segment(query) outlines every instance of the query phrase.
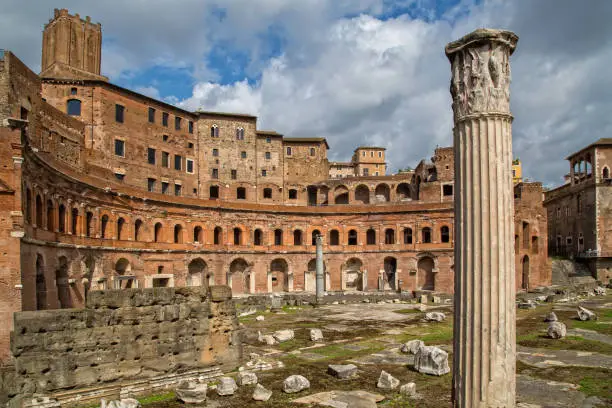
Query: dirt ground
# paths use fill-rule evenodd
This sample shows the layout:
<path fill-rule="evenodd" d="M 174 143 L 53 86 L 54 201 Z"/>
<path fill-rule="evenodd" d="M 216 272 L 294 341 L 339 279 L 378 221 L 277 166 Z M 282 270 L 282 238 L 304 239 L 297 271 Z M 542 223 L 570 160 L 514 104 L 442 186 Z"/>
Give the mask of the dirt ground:
<path fill-rule="evenodd" d="M 254 402 L 251 397 L 254 386 L 241 386 L 233 397 L 221 397 L 209 389 L 206 407 L 241 407 L 246 406 L 273 407 L 308 406 L 291 403 L 294 399 L 318 392 L 336 390 L 362 390 L 383 395 L 386 399 L 377 405 L 383 407 L 450 407 L 452 373 L 439 377 L 419 373 L 410 368 L 410 357 L 399 351 L 400 345 L 408 340 L 421 339 L 428 345 L 437 345 L 450 353 L 449 362 L 452 371 L 452 311 L 450 306 L 428 304 L 428 310 L 446 313 L 447 319 L 441 323 L 423 322 L 424 313 L 414 304 L 402 303 L 331 305 L 318 308 L 309 307 L 284 307 L 282 312 L 274 313 L 267 311 L 241 317 L 245 364 L 252 352 L 275 365 L 281 362 L 283 367 L 257 372 L 259 383 L 274 393 L 268 402 Z M 612 406 L 612 295 L 601 297 L 590 297 L 580 303 L 598 313 L 597 322 L 582 322 L 576 319 L 576 303 L 541 304 L 534 310 L 517 310 L 517 401 L 524 407 L 599 407 Z M 381 370 L 389 372 L 403 383 L 416 382 L 418 398 L 401 397 L 397 391 L 384 391 L 375 387 Z M 553 310 L 568 329 L 568 336 L 560 341 L 546 338 L 545 315 Z M 311 389 L 295 394 L 285 394 L 282 390 L 282 381 L 291 374 L 302 374 L 310 381 Z M 258 341 L 258 332 L 268 334 L 281 329 L 294 329 L 295 339 L 268 347 Z M 356 364 L 359 369 L 358 376 L 349 380 L 339 380 L 326 373 L 328 364 Z M 172 393 L 141 399 L 144 407 L 156 408 L 181 406 Z M 312 327 L 323 330 L 324 340 L 320 344 L 310 341 L 309 332 Z M 255 317 L 263 314 L 265 320 L 257 321 Z M 237 370 L 229 375 L 236 376 Z"/>

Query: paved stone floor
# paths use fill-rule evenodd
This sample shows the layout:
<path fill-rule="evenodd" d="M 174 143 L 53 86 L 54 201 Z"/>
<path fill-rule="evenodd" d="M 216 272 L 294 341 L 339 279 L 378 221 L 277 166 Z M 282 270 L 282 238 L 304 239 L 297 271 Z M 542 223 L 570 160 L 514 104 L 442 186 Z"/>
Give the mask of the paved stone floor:
<path fill-rule="evenodd" d="M 244 343 L 245 368 L 250 355 L 255 352 L 261 365 L 276 368 L 257 372 L 260 384 L 274 392 L 269 402 L 255 402 L 250 398 L 254 386 L 241 386 L 233 397 L 220 397 L 210 390 L 207 406 L 226 407 L 258 406 L 265 407 L 305 406 L 293 403 L 294 399 L 325 391 L 365 391 L 385 396 L 383 401 L 363 406 L 397 407 L 451 407 L 451 373 L 440 377 L 421 374 L 411 369 L 414 357 L 400 352 L 399 346 L 408 340 L 421 339 L 428 345 L 436 345 L 452 354 L 452 311 L 449 305 L 429 304 L 426 309 L 444 312 L 448 318 L 443 322 L 423 322 L 425 312 L 418 309 L 419 305 L 407 303 L 361 303 L 331 305 L 318 308 L 309 307 L 285 307 L 278 313 L 263 311 L 240 318 Z M 595 322 L 581 322 L 576 319 L 576 304 L 539 304 L 535 310 L 517 310 L 517 401 L 520 408 L 584 408 L 612 406 L 612 294 L 604 297 L 590 297 L 583 303 L 597 313 L 600 318 Z M 415 381 L 418 395 L 412 398 L 400 396 L 398 390 L 388 391 L 377 389 L 376 383 L 381 370 L 385 370 L 400 380 L 402 384 Z M 546 338 L 547 323 L 543 321 L 545 315 L 552 310 L 568 326 L 568 335 L 564 340 L 554 340 Z M 302 374 L 310 380 L 311 389 L 295 394 L 286 394 L 281 391 L 283 379 L 292 374 Z M 359 369 L 357 377 L 340 381 L 326 373 L 328 364 L 345 364 L 354 363 Z M 292 329 L 296 335 L 293 339 L 279 344 L 266 345 L 258 341 L 258 333 L 269 334 L 282 329 Z M 169 394 L 166 400 L 144 405 L 155 408 L 180 406 Z M 310 340 L 310 328 L 319 328 L 323 331 L 324 341 L 316 343 Z M 263 321 L 255 320 L 258 315 L 265 316 Z"/>

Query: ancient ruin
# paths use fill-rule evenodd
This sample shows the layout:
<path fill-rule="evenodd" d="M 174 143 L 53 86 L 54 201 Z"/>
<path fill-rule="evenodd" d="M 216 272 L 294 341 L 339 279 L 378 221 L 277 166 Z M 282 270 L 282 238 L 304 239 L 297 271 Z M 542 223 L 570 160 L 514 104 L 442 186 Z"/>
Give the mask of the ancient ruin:
<path fill-rule="evenodd" d="M 510 105 L 510 57 L 519 38 L 512 32 L 487 29 L 479 29 L 446 46 L 446 54 L 450 60 L 452 69 L 451 92 L 453 98 L 456 189 L 455 200 L 455 270 L 454 381 L 454 404 L 458 407 L 515 407 L 515 276 L 513 250 L 513 192 L 511 171 L 512 153 L 512 139 Z"/>

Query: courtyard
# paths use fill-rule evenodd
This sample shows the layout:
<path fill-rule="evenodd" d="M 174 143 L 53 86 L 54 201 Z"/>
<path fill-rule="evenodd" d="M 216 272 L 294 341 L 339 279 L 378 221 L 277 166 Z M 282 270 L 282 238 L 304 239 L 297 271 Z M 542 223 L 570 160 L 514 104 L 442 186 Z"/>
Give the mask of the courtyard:
<path fill-rule="evenodd" d="M 389 298 L 383 302 L 369 303 L 335 304 L 314 308 L 310 306 L 286 306 L 276 312 L 243 308 L 240 319 L 244 350 L 243 368 L 250 357 L 269 369 L 257 371 L 258 383 L 274 393 L 267 402 L 252 401 L 253 385 L 240 386 L 233 396 L 220 396 L 209 388 L 206 406 L 219 407 L 259 406 L 263 407 L 316 406 L 293 403 L 294 399 L 326 391 L 351 391 L 360 390 L 385 396 L 376 406 L 393 407 L 451 407 L 451 373 L 440 376 L 421 374 L 411 368 L 415 356 L 400 352 L 400 345 L 411 340 L 421 340 L 427 345 L 435 345 L 449 353 L 449 364 L 452 369 L 452 307 L 447 304 L 417 304 Z M 552 407 L 597 407 L 612 406 L 612 295 L 593 296 L 556 303 L 539 302 L 535 309 L 517 309 L 517 401 L 523 408 Z M 382 369 L 404 383 L 416 382 L 416 397 L 407 397 L 399 394 L 399 387 L 389 392 L 375 387 Z M 547 324 L 543 319 L 552 310 L 567 327 L 567 337 L 554 341 L 546 336 Z M 143 406 L 153 408 L 185 406 L 171 392 L 141 399 Z M 294 374 L 304 375 L 310 382 L 310 389 L 288 395 L 282 391 L 283 379 Z M 340 380 L 326 373 L 329 364 L 355 364 L 358 368 L 358 375 L 350 379 Z M 267 345 L 258 340 L 259 336 L 290 328 L 296 334 L 293 339 L 273 345 Z M 578 303 L 598 314 L 598 320 L 584 322 L 577 319 L 576 310 Z M 441 322 L 425 322 L 425 311 L 443 312 L 447 318 Z M 324 339 L 318 342 L 310 341 L 310 330 L 314 328 L 321 329 Z M 238 370 L 227 375 L 237 376 Z"/>

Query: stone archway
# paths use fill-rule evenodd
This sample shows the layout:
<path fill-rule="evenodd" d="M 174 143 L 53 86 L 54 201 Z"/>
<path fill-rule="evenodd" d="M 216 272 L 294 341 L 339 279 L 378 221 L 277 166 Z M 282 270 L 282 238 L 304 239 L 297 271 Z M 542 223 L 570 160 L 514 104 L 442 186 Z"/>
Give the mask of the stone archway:
<path fill-rule="evenodd" d="M 313 258 L 308 262 L 307 269 L 304 276 L 304 290 L 310 292 L 316 292 L 316 258 Z M 328 284 L 327 280 L 328 280 L 327 272 L 325 263 L 323 263 L 324 277 L 324 287 L 327 291 Z"/>
<path fill-rule="evenodd" d="M 384 260 L 384 265 L 383 288 L 385 290 L 391 290 L 395 291 L 397 288 L 397 262 L 396 258 L 392 257 L 386 257 Z"/>
<path fill-rule="evenodd" d="M 234 259 L 230 264 L 229 269 L 228 280 L 228 284 L 232 289 L 232 294 L 240 294 L 249 293 L 250 284 L 249 267 L 248 263 L 242 258 Z"/>
<path fill-rule="evenodd" d="M 351 291 L 366 291 L 366 278 L 365 274 L 363 270 L 363 263 L 357 258 L 351 258 L 342 266 L 343 286 L 342 290 Z"/>
<path fill-rule="evenodd" d="M 69 284 L 68 279 L 68 259 L 64 256 L 58 257 L 58 267 L 56 271 L 56 286 L 58 299 L 60 308 L 72 308 L 72 302 Z"/>
<path fill-rule="evenodd" d="M 207 272 L 208 272 L 208 268 L 206 262 L 201 258 L 194 258 L 188 265 L 188 270 L 186 282 L 186 286 L 201 286 L 208 287 L 210 283 L 209 281 L 210 277 Z"/>
<path fill-rule="evenodd" d="M 270 280 L 271 292 L 280 292 L 289 291 L 289 274 L 288 265 L 285 259 L 280 258 L 272 261 L 270 265 Z"/>
<path fill-rule="evenodd" d="M 529 258 L 526 254 L 522 260 L 522 271 L 521 288 L 525 290 L 529 290 L 530 266 L 530 262 Z"/>
<path fill-rule="evenodd" d="M 433 259 L 428 256 L 420 258 L 417 264 L 418 274 L 418 281 L 422 282 L 421 289 L 426 290 L 435 291 L 435 275 L 434 270 L 435 264 Z"/>

